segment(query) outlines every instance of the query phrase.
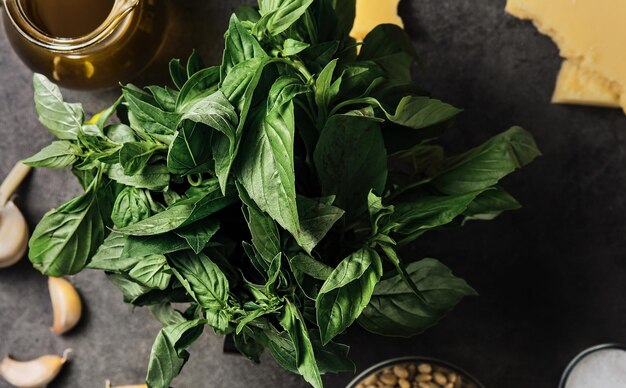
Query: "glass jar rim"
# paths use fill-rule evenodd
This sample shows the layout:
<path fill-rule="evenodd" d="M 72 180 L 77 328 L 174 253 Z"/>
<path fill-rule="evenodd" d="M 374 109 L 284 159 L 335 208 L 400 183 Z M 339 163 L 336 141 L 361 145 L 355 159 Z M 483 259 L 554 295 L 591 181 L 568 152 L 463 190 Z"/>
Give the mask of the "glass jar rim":
<path fill-rule="evenodd" d="M 111 11 L 105 20 L 93 31 L 83 36 L 72 38 L 64 38 L 54 37 L 40 30 L 28 17 L 20 0 L 1 0 L 6 12 L 9 20 L 15 29 L 26 39 L 30 42 L 36 45 L 49 50 L 61 52 L 75 52 L 87 49 L 105 40 L 115 32 L 117 28 L 136 8 L 141 0 L 115 0 Z"/>

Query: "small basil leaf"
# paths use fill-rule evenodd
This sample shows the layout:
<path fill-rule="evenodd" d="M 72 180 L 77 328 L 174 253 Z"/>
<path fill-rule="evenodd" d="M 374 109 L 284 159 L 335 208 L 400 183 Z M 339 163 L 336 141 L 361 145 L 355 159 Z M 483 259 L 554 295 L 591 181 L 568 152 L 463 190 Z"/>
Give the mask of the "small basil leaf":
<path fill-rule="evenodd" d="M 382 275 L 382 264 L 380 258 L 376 252 L 369 248 L 363 248 L 344 259 L 332 272 L 320 290 L 316 303 L 317 322 L 319 327 L 322 343 L 327 344 L 336 336 L 344 331 L 357 319 L 368 304 L 375 287 Z"/>
<path fill-rule="evenodd" d="M 118 195 L 114 204 L 111 219 L 116 228 L 122 228 L 131 225 L 149 217 L 151 214 L 150 204 L 147 193 L 143 190 L 132 187 L 125 187 Z"/>
<path fill-rule="evenodd" d="M 171 279 L 171 273 L 165 256 L 161 255 L 152 255 L 141 258 L 133 268 L 128 272 L 129 276 L 144 285 L 150 288 L 164 290 L 168 287 Z"/>
<path fill-rule="evenodd" d="M 32 167 L 63 168 L 73 164 L 83 155 L 80 147 L 74 143 L 69 141 L 55 141 L 33 156 L 23 161 L 23 163 Z"/>
<path fill-rule="evenodd" d="M 84 112 L 81 104 L 72 104 L 64 102 L 59 87 L 52 83 L 44 76 L 40 74 L 35 74 L 33 78 L 35 102 L 35 107 L 39 117 L 39 121 L 54 135 L 61 140 L 76 140 L 84 121 Z"/>

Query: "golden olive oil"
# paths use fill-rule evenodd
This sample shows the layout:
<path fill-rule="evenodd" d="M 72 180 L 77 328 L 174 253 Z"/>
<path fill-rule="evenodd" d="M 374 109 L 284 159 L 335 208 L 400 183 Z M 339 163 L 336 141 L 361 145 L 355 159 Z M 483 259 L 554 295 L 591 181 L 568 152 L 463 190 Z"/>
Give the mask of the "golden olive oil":
<path fill-rule="evenodd" d="M 62 86 L 78 89 L 102 89 L 116 86 L 121 82 L 128 82 L 137 76 L 148 66 L 159 51 L 169 26 L 169 8 L 165 0 L 139 0 L 130 12 L 125 12 L 121 22 L 110 28 L 106 28 L 118 10 L 114 0 L 18 0 L 29 25 L 42 34 L 53 39 L 54 45 L 41 45 L 36 34 L 14 22 L 19 16 L 13 15 L 9 18 L 10 7 L 5 14 L 5 28 L 12 46 L 25 63 L 35 71 L 44 74 Z M 67 47 L 97 31 L 105 30 L 106 34 L 83 47 L 69 50 Z"/>
<path fill-rule="evenodd" d="M 86 35 L 93 31 L 103 23 L 113 8 L 114 0 L 21 0 L 23 7 L 32 23 L 43 32 L 53 37 L 62 38 L 74 38 Z"/>

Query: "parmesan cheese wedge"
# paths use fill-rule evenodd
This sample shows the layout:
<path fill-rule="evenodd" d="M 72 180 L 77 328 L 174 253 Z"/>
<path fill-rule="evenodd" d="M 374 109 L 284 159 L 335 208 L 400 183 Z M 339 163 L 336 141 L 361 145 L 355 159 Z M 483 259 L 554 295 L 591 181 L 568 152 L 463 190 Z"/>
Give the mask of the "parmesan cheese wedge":
<path fill-rule="evenodd" d="M 555 99 L 570 103 L 590 103 L 603 106 L 615 106 L 619 97 L 619 104 L 626 110 L 626 18 L 626 1 L 604 0 L 508 0 L 506 7 L 507 12 L 519 18 L 531 20 L 541 32 L 550 36 L 560 48 L 560 55 L 577 65 L 573 67 L 568 63 L 559 79 L 555 93 Z M 579 77 L 577 82 L 572 77 Z"/>

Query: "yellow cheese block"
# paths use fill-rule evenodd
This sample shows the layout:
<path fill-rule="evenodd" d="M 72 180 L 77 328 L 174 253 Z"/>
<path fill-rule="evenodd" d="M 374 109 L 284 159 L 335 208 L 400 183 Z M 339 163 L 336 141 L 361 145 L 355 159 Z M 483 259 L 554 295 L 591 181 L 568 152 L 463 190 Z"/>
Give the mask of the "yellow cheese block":
<path fill-rule="evenodd" d="M 351 35 L 358 41 L 362 41 L 368 33 L 380 24 L 395 24 L 403 27 L 403 23 L 397 11 L 400 0 L 357 0 L 356 14 L 356 18 Z"/>
<path fill-rule="evenodd" d="M 615 108 L 620 108 L 620 98 L 619 93 L 612 89 L 611 84 L 606 78 L 596 73 L 591 71 L 573 60 L 565 60 L 562 65 L 557 81 L 552 100 L 553 103 L 586 105 Z"/>
<path fill-rule="evenodd" d="M 507 12 L 522 19 L 530 19 L 540 31 L 552 37 L 559 47 L 563 57 L 573 60 L 593 74 L 592 78 L 598 77 L 603 78 L 620 98 L 622 107 L 626 109 L 626 99 L 624 86 L 626 85 L 626 1 L 622 0 L 508 0 L 506 8 Z M 582 84 L 580 90 L 581 98 L 592 100 L 597 96 L 597 84 Z"/>

